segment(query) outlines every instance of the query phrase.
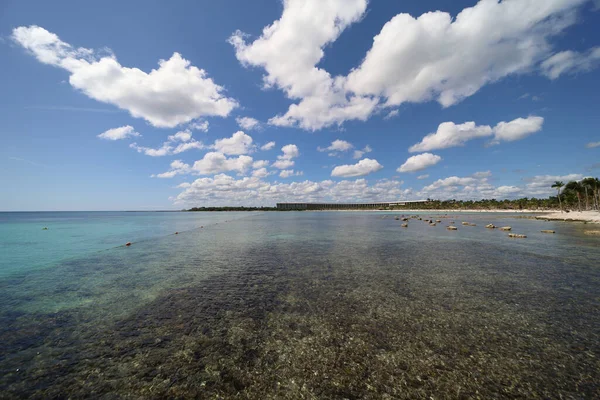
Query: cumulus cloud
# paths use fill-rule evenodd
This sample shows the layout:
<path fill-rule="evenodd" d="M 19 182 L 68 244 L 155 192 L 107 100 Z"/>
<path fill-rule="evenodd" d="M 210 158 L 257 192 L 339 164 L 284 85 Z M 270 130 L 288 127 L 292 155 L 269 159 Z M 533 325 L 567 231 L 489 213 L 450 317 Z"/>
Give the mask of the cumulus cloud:
<path fill-rule="evenodd" d="M 280 177 L 282 178 L 286 178 L 294 176 L 302 176 L 303 174 L 303 172 L 301 171 L 287 170 L 282 170 L 279 174 Z"/>
<path fill-rule="evenodd" d="M 258 161 L 254 161 L 252 167 L 254 169 L 258 169 L 266 167 L 270 164 L 270 162 L 266 160 L 256 160 Z"/>
<path fill-rule="evenodd" d="M 355 146 L 348 142 L 343 140 L 337 139 L 332 142 L 330 146 L 323 148 L 324 147 L 319 147 L 316 149 L 320 152 L 329 152 L 328 156 L 335 156 L 339 154 L 337 153 L 349 151 Z"/>
<path fill-rule="evenodd" d="M 241 131 L 237 131 L 239 132 L 234 133 L 231 138 L 226 138 L 215 140 L 214 144 L 210 147 L 221 153 L 229 155 L 236 155 L 247 154 L 253 151 L 255 147 L 253 144 L 253 138 Z"/>
<path fill-rule="evenodd" d="M 424 187 L 418 192 L 418 196 L 445 200 L 450 199 L 464 200 L 469 199 L 500 198 L 515 197 L 522 194 L 522 189 L 515 186 L 504 186 L 496 187 L 489 183 L 489 179 L 492 175 L 490 171 L 477 172 L 470 176 L 464 177 L 453 176 L 437 180 L 431 184 Z"/>
<path fill-rule="evenodd" d="M 266 88 L 277 87 L 284 91 L 289 98 L 301 100 L 298 104 L 292 104 L 285 114 L 276 116 L 270 119 L 268 123 L 279 126 L 299 126 L 305 129 L 314 130 L 353 119 L 366 120 L 375 108 L 378 100 L 365 96 L 355 96 L 347 93 L 344 89 L 343 78 L 332 77 L 326 70 L 316 67 L 324 55 L 323 48 L 334 41 L 348 25 L 359 20 L 364 14 L 367 4 L 366 0 L 293 0 L 285 2 L 282 17 L 263 29 L 262 35 L 252 43 L 246 43 L 247 35 L 236 31 L 229 40 L 235 48 L 237 58 L 245 66 L 263 67 L 266 72 L 263 83 Z"/>
<path fill-rule="evenodd" d="M 141 146 L 136 143 L 132 143 L 129 147 L 139 152 L 149 156 L 156 157 L 179 154 L 188 150 L 195 149 L 204 149 L 205 147 L 201 141 L 196 141 L 192 136 L 191 131 L 187 130 L 180 131 L 173 135 L 168 136 L 167 141 L 162 144 L 160 148 L 154 148 Z"/>
<path fill-rule="evenodd" d="M 536 116 L 530 116 L 526 118 L 518 118 L 509 122 L 501 122 L 496 125 L 493 130 L 494 134 L 494 137 L 491 143 L 496 144 L 502 141 L 514 141 L 522 139 L 532 134 L 541 130 L 544 120 L 544 118 Z"/>
<path fill-rule="evenodd" d="M 209 122 L 207 121 L 192 121 L 188 126 L 188 128 L 192 130 L 196 130 L 204 132 L 207 132 L 209 128 Z"/>
<path fill-rule="evenodd" d="M 245 174 L 247 170 L 251 168 L 253 163 L 252 157 L 244 155 L 228 158 L 222 153 L 216 152 L 210 152 L 205 154 L 203 158 L 197 161 L 192 165 L 184 163 L 179 159 L 171 163 L 169 171 L 151 176 L 161 178 L 171 178 L 179 174 L 211 175 L 226 172 L 237 172 L 240 174 Z"/>
<path fill-rule="evenodd" d="M 540 61 L 547 57 L 551 49 L 549 38 L 554 37 L 576 21 L 572 11 L 587 0 L 540 0 L 510 1 L 482 0 L 472 7 L 466 8 L 454 18 L 448 13 L 439 11 L 430 12 L 415 18 L 407 14 L 398 14 L 385 24 L 378 35 L 374 37 L 373 45 L 360 66 L 351 72 L 348 77 L 347 88 L 358 95 L 371 95 L 385 97 L 385 105 L 392 106 L 408 102 L 422 102 L 435 99 L 444 107 L 450 106 L 475 93 L 485 85 L 511 75 L 528 72 Z"/>
<path fill-rule="evenodd" d="M 283 154 L 278 156 L 276 161 L 271 165 L 274 167 L 280 169 L 287 169 L 295 165 L 295 161 L 292 160 L 300 155 L 298 147 L 294 144 L 289 144 L 284 146 L 281 149 Z"/>
<path fill-rule="evenodd" d="M 257 119 L 250 117 L 236 117 L 236 121 L 239 126 L 243 129 L 248 130 L 258 129 L 260 127 L 260 123 Z"/>
<path fill-rule="evenodd" d="M 576 74 L 582 72 L 587 72 L 599 66 L 600 64 L 600 47 L 595 47 L 583 53 L 569 50 L 556 53 L 540 64 L 544 75 L 553 80 L 558 78 L 561 74 Z"/>
<path fill-rule="evenodd" d="M 274 148 L 276 144 L 274 141 L 271 141 L 260 147 L 261 150 L 266 151 L 270 150 Z"/>
<path fill-rule="evenodd" d="M 355 159 L 359 159 L 363 157 L 364 154 L 372 152 L 372 148 L 368 145 L 367 145 L 361 150 L 355 150 L 353 154 L 353 158 Z"/>
<path fill-rule="evenodd" d="M 422 170 L 439 163 L 442 159 L 440 156 L 429 153 L 421 154 L 409 157 L 404 164 L 400 166 L 397 170 L 399 172 L 414 172 Z"/>
<path fill-rule="evenodd" d="M 492 136 L 492 128 L 489 126 L 478 126 L 473 122 L 466 122 L 462 124 L 456 124 L 453 122 L 443 122 L 438 127 L 437 132 L 428 134 L 422 140 L 422 141 L 410 147 L 408 152 L 418 152 L 434 150 L 464 145 L 464 143 L 475 138 Z"/>
<path fill-rule="evenodd" d="M 226 117 L 238 105 L 236 101 L 223 95 L 224 89 L 207 76 L 207 72 L 194 66 L 178 53 L 174 53 L 169 60 L 160 60 L 157 68 L 148 73 L 136 68 L 122 66 L 111 52 L 104 51 L 105 55 L 90 49 L 73 47 L 42 27 L 32 25 L 15 28 L 12 33 L 12 39 L 35 56 L 40 62 L 64 69 L 70 73 L 69 80 L 70 85 L 91 98 L 101 102 L 111 104 L 128 111 L 134 117 L 144 119 L 156 127 L 174 127 L 201 117 L 215 116 Z"/>
<path fill-rule="evenodd" d="M 416 178 L 419 180 L 423 180 L 429 178 L 429 174 L 423 174 L 425 175 L 421 175 Z"/>
<path fill-rule="evenodd" d="M 337 166 L 332 170 L 331 176 L 338 177 L 349 177 L 364 176 L 374 172 L 378 171 L 384 167 L 377 161 L 373 159 L 366 158 L 353 165 L 343 165 Z"/>
<path fill-rule="evenodd" d="M 459 124 L 452 122 L 447 122 L 441 123 L 435 133 L 431 133 L 425 136 L 422 141 L 410 147 L 408 152 L 418 152 L 442 149 L 453 147 L 462 146 L 468 141 L 479 138 L 488 137 L 493 137 L 491 144 L 497 144 L 502 141 L 513 141 L 522 139 L 542 129 L 544 118 L 536 116 L 530 116 L 526 118 L 520 118 L 507 122 L 502 121 L 493 128 L 488 125 L 484 125 L 478 126 L 472 121 Z"/>
<path fill-rule="evenodd" d="M 586 144 L 586 148 L 593 148 L 600 147 L 600 141 L 598 142 L 591 142 Z"/>
<path fill-rule="evenodd" d="M 272 172 L 269 172 L 266 168 L 262 167 L 262 168 L 257 169 L 252 172 L 252 176 L 258 178 L 263 178 L 268 176 L 272 174 Z"/>
<path fill-rule="evenodd" d="M 564 181 L 562 182 L 577 181 L 583 179 L 583 175 L 579 174 L 569 174 L 565 175 L 539 175 L 527 178 L 523 178 L 523 181 L 526 182 L 525 189 L 528 195 L 532 196 L 543 197 L 556 194 L 556 189 L 551 187 L 555 181 Z"/>
<path fill-rule="evenodd" d="M 105 140 L 111 140 L 113 141 L 125 139 L 129 137 L 135 137 L 142 136 L 137 132 L 136 132 L 132 126 L 128 125 L 121 127 L 110 129 L 96 136 Z"/>
<path fill-rule="evenodd" d="M 398 14 L 384 25 L 361 63 L 346 76 L 334 76 L 317 66 L 324 56 L 324 48 L 338 38 L 342 31 L 365 15 L 367 0 L 289 0 L 284 2 L 282 17 L 265 27 L 260 37 L 247 44 L 247 35 L 238 31 L 231 36 L 230 42 L 235 48 L 237 58 L 243 65 L 260 67 L 265 70 L 264 87 L 279 87 L 291 100 L 297 100 L 284 114 L 270 118 L 269 123 L 281 126 L 298 126 L 312 131 L 350 120 L 364 120 L 383 107 L 395 107 L 406 102 L 420 103 L 435 100 L 446 108 L 476 93 L 485 85 L 513 75 L 532 72 L 546 59 L 544 71 L 556 70 L 557 58 L 546 60 L 553 52 L 551 39 L 576 22 L 576 10 L 588 0 L 534 0 L 512 1 L 482 0 L 472 7 L 465 8 L 454 18 L 444 11 L 428 12 L 416 18 L 407 14 Z M 595 49 L 585 56 L 561 56 L 572 60 L 559 72 L 580 70 L 596 57 Z M 395 110 L 387 115 L 393 118 Z"/>
<path fill-rule="evenodd" d="M 401 188 L 402 181 L 383 179 L 370 184 L 366 179 L 349 180 L 343 180 L 337 183 L 331 180 L 282 183 L 269 183 L 257 177 L 247 177 L 236 179 L 223 173 L 213 177 L 200 178 L 190 183 L 186 183 L 180 186 L 183 190 L 179 195 L 172 199 L 175 204 L 188 206 L 205 205 L 232 205 L 236 204 L 259 205 L 273 205 L 277 202 L 295 201 L 330 202 L 366 202 L 387 201 L 405 199 L 412 194 L 411 190 Z"/>

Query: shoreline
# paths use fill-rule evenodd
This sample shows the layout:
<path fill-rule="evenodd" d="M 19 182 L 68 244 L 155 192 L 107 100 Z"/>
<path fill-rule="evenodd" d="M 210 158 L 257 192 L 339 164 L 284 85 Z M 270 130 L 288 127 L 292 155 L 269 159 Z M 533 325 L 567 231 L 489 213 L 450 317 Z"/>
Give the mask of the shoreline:
<path fill-rule="evenodd" d="M 536 219 L 556 221 L 574 222 L 578 222 L 600 224 L 600 212 L 596 211 L 580 211 L 563 212 L 557 211 L 544 215 L 535 217 Z"/>

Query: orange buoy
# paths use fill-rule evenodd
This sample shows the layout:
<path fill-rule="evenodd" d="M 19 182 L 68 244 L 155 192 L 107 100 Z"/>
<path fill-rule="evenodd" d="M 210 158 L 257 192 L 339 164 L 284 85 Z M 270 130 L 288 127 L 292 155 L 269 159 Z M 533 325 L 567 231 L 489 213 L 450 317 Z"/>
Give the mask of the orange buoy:
<path fill-rule="evenodd" d="M 130 242 L 128 242 L 124 245 L 127 246 L 131 246 L 132 243 Z"/>

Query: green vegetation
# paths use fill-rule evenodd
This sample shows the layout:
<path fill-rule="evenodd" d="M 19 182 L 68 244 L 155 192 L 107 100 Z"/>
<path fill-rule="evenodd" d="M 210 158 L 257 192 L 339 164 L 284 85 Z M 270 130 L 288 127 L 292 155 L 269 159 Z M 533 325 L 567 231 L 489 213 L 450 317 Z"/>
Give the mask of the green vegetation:
<path fill-rule="evenodd" d="M 557 195 L 543 199 L 534 197 L 509 200 L 486 199 L 478 200 L 439 200 L 429 199 L 424 203 L 411 203 L 401 206 L 396 206 L 386 209 L 395 210 L 425 209 L 430 210 L 498 210 L 552 210 L 556 209 L 579 210 L 600 210 L 600 179 L 588 177 L 580 181 L 571 181 L 566 184 L 561 181 L 556 181 L 551 187 L 557 189 Z M 186 211 L 292 211 L 290 210 L 280 210 L 275 207 L 195 207 Z"/>

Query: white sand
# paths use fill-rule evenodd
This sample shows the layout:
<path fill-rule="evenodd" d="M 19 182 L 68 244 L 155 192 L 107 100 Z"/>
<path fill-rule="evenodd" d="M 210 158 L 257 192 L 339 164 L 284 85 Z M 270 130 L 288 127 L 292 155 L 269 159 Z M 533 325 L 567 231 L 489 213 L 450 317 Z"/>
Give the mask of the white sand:
<path fill-rule="evenodd" d="M 554 212 L 538 217 L 538 218 L 542 219 L 557 220 L 561 220 L 570 221 L 568 220 L 577 221 L 582 221 L 594 223 L 600 223 L 600 212 L 596 211 L 584 211 L 580 212 L 576 211 L 569 212 Z"/>

